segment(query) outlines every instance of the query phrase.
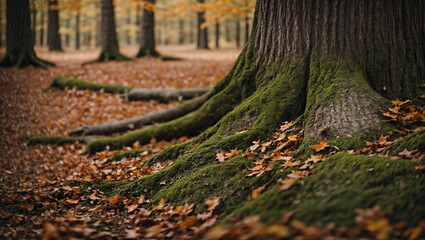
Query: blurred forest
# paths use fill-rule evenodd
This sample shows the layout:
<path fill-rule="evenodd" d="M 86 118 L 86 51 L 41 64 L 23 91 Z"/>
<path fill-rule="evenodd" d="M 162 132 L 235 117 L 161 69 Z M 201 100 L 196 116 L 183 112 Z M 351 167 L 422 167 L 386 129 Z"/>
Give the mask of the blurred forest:
<path fill-rule="evenodd" d="M 155 27 L 156 43 L 163 45 L 180 45 L 195 44 L 197 40 L 198 12 L 205 12 L 205 21 L 201 22 L 201 29 L 208 29 L 208 48 L 241 48 L 247 41 L 255 3 L 253 0 L 218 0 L 213 1 L 193 0 L 159 0 L 153 5 L 151 1 L 129 0 L 116 0 L 112 2 L 115 7 L 115 16 L 117 36 L 120 46 L 127 45 L 139 45 L 141 36 L 140 32 L 142 21 L 143 10 L 155 11 Z M 50 10 L 57 10 L 59 14 L 59 32 L 61 45 L 64 51 L 95 48 L 101 46 L 101 13 L 100 0 L 61 0 L 50 2 Z M 31 27 L 35 40 L 35 46 L 48 46 L 49 22 L 55 20 L 49 18 L 49 0 L 31 0 Z M 0 47 L 5 46 L 6 12 L 5 0 L 0 0 Z"/>

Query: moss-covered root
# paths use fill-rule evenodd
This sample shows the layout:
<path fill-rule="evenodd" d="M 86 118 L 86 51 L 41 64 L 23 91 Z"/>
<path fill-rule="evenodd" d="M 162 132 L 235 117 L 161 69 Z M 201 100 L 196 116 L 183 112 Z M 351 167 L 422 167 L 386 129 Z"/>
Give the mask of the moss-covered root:
<path fill-rule="evenodd" d="M 396 222 L 403 221 L 414 227 L 421 220 L 425 219 L 425 206 L 423 202 L 425 195 L 425 175 L 415 170 L 416 163 L 405 160 L 394 161 L 388 158 L 350 155 L 346 153 L 338 153 L 321 163 L 314 169 L 316 173 L 290 189 L 286 191 L 278 191 L 274 186 L 264 193 L 258 198 L 250 202 L 247 202 L 228 216 L 227 220 L 233 218 L 259 214 L 264 222 L 271 223 L 281 218 L 282 212 L 296 210 L 295 218 L 310 224 L 325 225 L 332 222 L 339 227 L 354 226 L 355 208 L 367 209 L 378 205 L 384 210 L 389 212 Z"/>
<path fill-rule="evenodd" d="M 159 58 L 164 61 L 179 61 L 184 60 L 181 58 L 170 56 L 161 55 L 156 49 L 150 48 L 140 48 L 138 54 L 137 52 L 136 58 L 149 57 Z"/>
<path fill-rule="evenodd" d="M 392 145 L 387 149 L 383 152 L 387 152 L 392 155 L 396 155 L 401 152 L 405 149 L 410 150 L 419 150 L 424 151 L 425 149 L 425 129 L 423 129 L 415 133 L 411 134 L 410 134 L 397 141 L 396 143 Z"/>
<path fill-rule="evenodd" d="M 36 136 L 32 137 L 28 137 L 27 145 L 48 144 L 54 144 L 61 145 L 68 144 L 76 142 L 88 143 L 94 140 L 99 138 L 97 137 L 91 137 L 93 136 L 87 137 L 89 136 L 83 137 L 75 137 L 55 136 Z"/>
<path fill-rule="evenodd" d="M 83 89 L 87 89 L 93 91 L 100 91 L 102 88 L 105 92 L 112 93 L 123 93 L 127 92 L 133 88 L 130 87 L 117 85 L 113 85 L 101 84 L 87 81 L 79 79 L 74 79 L 68 78 L 61 76 L 57 76 L 59 77 L 54 78 L 50 84 L 45 90 L 53 89 L 56 88 L 64 90 L 67 87 L 71 89 L 72 88 Z"/>
<path fill-rule="evenodd" d="M 51 62 L 44 60 L 41 59 L 37 57 L 33 49 L 26 51 L 16 56 L 11 54 L 12 53 L 6 53 L 6 54 L 3 58 L 0 63 L 0 66 L 5 67 L 23 67 L 28 65 L 32 65 L 36 67 L 46 68 L 49 66 L 54 66 L 55 64 Z"/>
<path fill-rule="evenodd" d="M 152 89 L 138 88 L 134 88 L 120 96 L 131 101 L 144 100 L 149 100 L 154 99 L 162 102 L 166 102 L 187 99 L 198 97 L 206 93 L 210 89 L 185 88 L 187 89 Z"/>
<path fill-rule="evenodd" d="M 92 63 L 105 62 L 114 60 L 119 61 L 128 61 L 135 60 L 131 58 L 126 56 L 119 52 L 118 48 L 106 48 L 108 49 L 103 49 L 98 58 L 95 60 L 83 63 L 82 65 L 90 64 Z"/>
<path fill-rule="evenodd" d="M 151 150 L 139 149 L 132 149 L 134 150 L 130 150 L 116 153 L 105 161 L 104 164 L 106 164 L 113 161 L 120 161 L 124 158 L 135 157 L 137 157 L 146 152 L 150 154 L 154 151 Z"/>

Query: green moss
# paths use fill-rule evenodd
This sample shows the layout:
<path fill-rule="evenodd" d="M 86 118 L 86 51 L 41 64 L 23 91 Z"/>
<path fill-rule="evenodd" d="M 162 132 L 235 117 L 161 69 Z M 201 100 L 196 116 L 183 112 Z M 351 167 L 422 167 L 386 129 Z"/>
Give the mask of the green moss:
<path fill-rule="evenodd" d="M 59 77 L 54 78 L 47 89 L 46 90 L 54 88 L 64 89 L 67 87 L 71 89 L 75 87 L 75 88 L 80 89 L 87 89 L 93 91 L 99 91 L 103 89 L 105 92 L 112 93 L 124 93 L 130 90 L 132 88 L 130 87 L 117 85 L 113 85 L 101 84 L 87 81 L 79 79 L 74 79 L 68 78 L 61 76 L 57 76 Z"/>
<path fill-rule="evenodd" d="M 422 190 L 425 186 L 425 176 L 414 169 L 416 163 L 402 160 L 396 161 L 381 157 L 355 156 L 344 153 L 339 153 L 329 158 L 315 168 L 316 174 L 306 179 L 304 184 L 299 183 L 287 191 L 277 191 L 275 187 L 263 193 L 259 198 L 247 203 L 242 207 L 233 212 L 228 218 L 260 214 L 264 222 L 271 223 L 280 218 L 283 211 L 296 210 L 295 218 L 310 224 L 324 225 L 333 221 L 338 227 L 354 226 L 355 208 L 367 209 L 378 205 L 383 209 L 390 212 L 394 221 L 405 221 L 411 226 L 415 225 L 421 220 L 425 218 L 425 205 L 422 204 L 425 194 Z"/>
<path fill-rule="evenodd" d="M 47 144 L 56 144 L 58 145 L 71 144 L 75 142 L 85 142 L 86 140 L 85 138 L 79 137 L 73 137 L 55 136 L 36 136 L 32 137 L 28 137 L 27 145 Z"/>
<path fill-rule="evenodd" d="M 51 62 L 38 58 L 33 48 L 31 47 L 17 55 L 15 55 L 9 52 L 7 52 L 1 60 L 0 62 L 0 66 L 5 67 L 23 67 L 28 65 L 32 65 L 36 67 L 40 67 L 45 69 L 49 66 L 55 66 L 55 64 Z"/>
<path fill-rule="evenodd" d="M 425 129 L 423 129 L 415 133 L 411 134 L 410 134 L 402 138 L 385 150 L 385 152 L 389 152 L 392 155 L 399 155 L 397 154 L 405 149 L 410 150 L 424 150 L 425 148 Z"/>
<path fill-rule="evenodd" d="M 82 65 L 90 64 L 94 63 L 110 61 L 114 60 L 119 61 L 131 61 L 135 59 L 133 59 L 124 55 L 120 53 L 118 48 L 114 47 L 111 47 L 103 49 L 102 50 L 98 58 L 95 60 L 83 63 Z"/>
<path fill-rule="evenodd" d="M 129 184 L 125 182 L 115 181 L 109 181 L 105 182 L 100 182 L 91 184 L 87 184 L 81 188 L 84 190 L 88 188 L 89 187 L 96 189 L 97 189 L 103 192 L 108 196 L 112 196 L 116 194 L 119 190 Z"/>
<path fill-rule="evenodd" d="M 117 152 L 111 157 L 107 159 L 104 163 L 105 164 L 106 164 L 113 161 L 120 161 L 124 158 L 137 157 L 141 154 L 147 151 L 148 153 L 152 153 L 152 150 L 136 149 L 132 150 L 130 150 L 122 152 Z"/>

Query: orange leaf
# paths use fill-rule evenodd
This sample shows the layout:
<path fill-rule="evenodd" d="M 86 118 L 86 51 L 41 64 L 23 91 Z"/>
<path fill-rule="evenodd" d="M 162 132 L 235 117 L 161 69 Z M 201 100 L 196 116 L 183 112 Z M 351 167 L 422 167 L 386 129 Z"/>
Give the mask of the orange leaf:
<path fill-rule="evenodd" d="M 216 154 L 216 159 L 221 163 L 223 162 L 228 158 L 226 157 L 224 152 L 221 152 Z"/>
<path fill-rule="evenodd" d="M 292 178 L 286 178 L 285 180 L 281 181 L 281 185 L 279 187 L 278 185 L 278 190 L 283 191 L 287 190 L 292 187 L 292 186 L 296 184 L 296 180 Z"/>
<path fill-rule="evenodd" d="M 322 150 L 329 146 L 328 143 L 329 142 L 320 141 L 320 143 L 316 145 L 310 145 L 310 148 L 316 151 L 317 152 Z"/>
<path fill-rule="evenodd" d="M 252 191 L 251 196 L 248 197 L 248 201 L 250 201 L 259 197 L 264 189 L 266 185 L 264 185 Z"/>
<path fill-rule="evenodd" d="M 208 199 L 204 202 L 206 203 L 208 207 L 208 211 L 212 211 L 218 206 L 220 201 L 220 197 L 215 196 L 215 197 L 212 198 L 214 199 Z"/>
<path fill-rule="evenodd" d="M 165 205 L 165 201 L 164 198 L 161 198 L 160 203 L 159 201 L 158 205 L 153 206 L 152 210 L 154 211 L 155 210 L 161 210 L 163 209 Z"/>
<path fill-rule="evenodd" d="M 120 197 L 119 193 L 117 194 L 113 197 L 113 198 L 109 200 L 110 203 L 114 205 L 118 204 L 120 201 Z"/>

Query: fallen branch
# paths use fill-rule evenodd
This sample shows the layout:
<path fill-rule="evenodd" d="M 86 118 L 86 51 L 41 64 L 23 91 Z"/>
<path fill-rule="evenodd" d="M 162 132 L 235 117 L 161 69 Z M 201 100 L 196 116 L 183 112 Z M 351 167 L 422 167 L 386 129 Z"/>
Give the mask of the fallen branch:
<path fill-rule="evenodd" d="M 105 92 L 112 93 L 125 93 L 125 92 L 130 90 L 132 88 L 126 86 L 101 84 L 83 80 L 79 79 L 74 79 L 68 78 L 61 76 L 57 76 L 59 77 L 54 78 L 50 84 L 44 91 L 55 88 L 63 90 L 67 87 L 71 89 L 75 87 L 76 89 L 83 90 L 100 91 L 102 88 Z"/>
<path fill-rule="evenodd" d="M 208 89 L 198 89 L 194 88 L 182 89 L 152 89 L 134 88 L 123 94 L 121 96 L 126 99 L 134 101 L 141 100 L 148 100 L 153 99 L 167 102 L 167 101 L 189 99 L 194 98 L 200 96 L 208 91 Z"/>
<path fill-rule="evenodd" d="M 178 118 L 187 114 L 197 109 L 207 100 L 211 97 L 213 91 L 209 91 L 201 96 L 190 100 L 184 103 L 174 107 L 156 112 L 150 113 L 144 115 L 131 118 L 120 121 L 107 123 L 96 125 L 91 125 L 76 129 L 69 133 L 71 135 L 104 135 L 118 132 L 122 132 L 135 129 L 145 125 L 161 122 L 166 122 Z"/>
<path fill-rule="evenodd" d="M 79 142 L 88 144 L 91 141 L 95 140 L 100 139 L 100 137 L 88 136 L 73 137 L 59 136 L 35 136 L 33 137 L 29 137 L 27 143 L 28 146 L 32 145 L 43 144 L 56 144 L 58 145 L 71 144 L 75 142 Z"/>

